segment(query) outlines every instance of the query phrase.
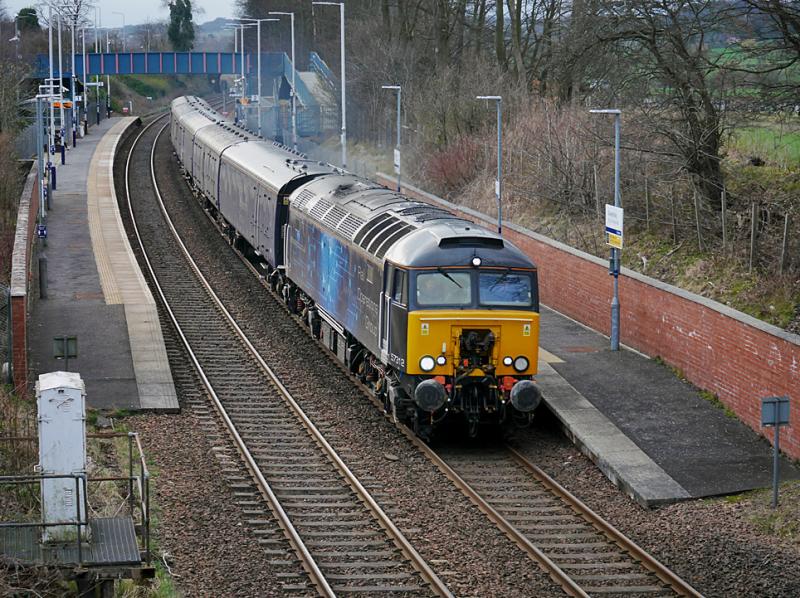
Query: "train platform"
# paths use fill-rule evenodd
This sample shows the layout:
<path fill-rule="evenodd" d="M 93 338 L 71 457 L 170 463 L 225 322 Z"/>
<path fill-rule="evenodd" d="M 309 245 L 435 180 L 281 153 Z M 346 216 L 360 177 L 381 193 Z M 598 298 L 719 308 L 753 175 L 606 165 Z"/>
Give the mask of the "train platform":
<path fill-rule="evenodd" d="M 537 378 L 543 392 L 544 400 L 577 446 L 595 462 L 611 481 L 645 507 L 687 499 L 730 494 L 770 486 L 772 482 L 772 448 L 765 439 L 701 395 L 699 391 L 667 367 L 632 350 L 611 351 L 608 338 L 542 305 L 540 346 L 544 349 Z M 781 464 L 781 479 L 797 479 L 800 472 L 784 458 Z"/>
<path fill-rule="evenodd" d="M 113 160 L 117 145 L 137 119 L 125 117 L 102 121 L 68 153 L 66 166 L 58 166 L 57 183 L 47 220 L 47 243 L 42 252 L 47 260 L 47 297 L 34 301 L 30 317 L 30 361 L 34 374 L 67 369 L 80 372 L 86 386 L 88 406 L 98 409 L 177 411 L 179 406 L 170 370 L 155 302 L 129 244 L 118 208 L 113 175 Z M 54 338 L 64 336 L 77 337 L 77 357 L 66 361 L 54 357 Z"/>

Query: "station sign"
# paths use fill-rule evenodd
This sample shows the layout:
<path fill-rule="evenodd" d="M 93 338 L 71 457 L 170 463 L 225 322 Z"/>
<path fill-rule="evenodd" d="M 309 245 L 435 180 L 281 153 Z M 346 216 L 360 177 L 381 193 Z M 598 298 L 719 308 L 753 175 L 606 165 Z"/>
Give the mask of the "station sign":
<path fill-rule="evenodd" d="M 772 426 L 789 424 L 789 397 L 769 397 L 762 399 L 762 411 L 761 422 L 762 426 Z"/>
<path fill-rule="evenodd" d="M 607 204 L 605 205 L 605 228 L 606 244 L 614 248 L 619 249 L 623 249 L 623 208 Z"/>

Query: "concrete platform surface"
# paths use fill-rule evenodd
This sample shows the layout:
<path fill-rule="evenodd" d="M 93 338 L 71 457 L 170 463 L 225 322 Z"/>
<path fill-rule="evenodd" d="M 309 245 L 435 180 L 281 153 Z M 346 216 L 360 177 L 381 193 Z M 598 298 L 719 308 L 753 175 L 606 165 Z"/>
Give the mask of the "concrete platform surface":
<path fill-rule="evenodd" d="M 744 424 L 704 398 L 696 388 L 682 380 L 666 366 L 630 350 L 611 351 L 608 338 L 542 306 L 540 344 L 551 358 L 540 362 L 539 380 L 545 400 L 581 449 L 593 459 L 609 478 L 643 505 L 649 506 L 689 498 L 729 494 L 769 486 L 772 481 L 772 449 L 768 442 Z M 800 473 L 789 461 L 782 460 L 782 479 L 799 478 Z"/>
<path fill-rule="evenodd" d="M 88 405 L 95 408 L 114 409 L 178 410 L 178 405 L 155 304 L 128 242 L 119 212 L 113 182 L 113 156 L 122 134 L 135 119 L 115 118 L 101 122 L 68 153 L 66 166 L 58 166 L 58 184 L 48 216 L 48 240 L 42 254 L 47 257 L 47 298 L 35 301 L 31 315 L 30 360 L 35 373 L 66 369 L 64 361 L 53 359 L 53 337 L 61 335 L 77 336 L 79 358 L 69 361 L 68 370 L 80 372 L 86 384 Z"/>

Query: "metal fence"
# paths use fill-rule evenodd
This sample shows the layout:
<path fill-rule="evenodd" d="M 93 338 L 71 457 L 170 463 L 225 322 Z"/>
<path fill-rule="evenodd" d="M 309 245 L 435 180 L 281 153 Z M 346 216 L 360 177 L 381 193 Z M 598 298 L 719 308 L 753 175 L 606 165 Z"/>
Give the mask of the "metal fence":
<path fill-rule="evenodd" d="M 0 283 L 0 384 L 6 384 L 10 382 L 10 378 L 12 358 L 12 341 L 11 308 L 10 289 L 4 285 Z"/>
<path fill-rule="evenodd" d="M 30 158 L 35 156 L 37 152 L 37 143 L 35 123 L 31 123 L 20 132 L 15 139 L 14 144 L 14 148 L 18 157 L 23 158 Z M 81 110 L 81 117 L 87 118 L 89 126 L 89 130 L 98 123 L 98 118 L 97 103 L 93 101 L 89 101 L 86 107 L 86 111 Z M 99 119 L 102 123 L 107 117 L 105 100 L 101 98 L 99 105 Z M 45 110 L 45 127 L 49 127 L 49 108 Z M 67 132 L 67 142 L 71 142 L 69 129 Z M 56 112 L 56 119 L 60 118 L 58 109 Z M 65 114 L 65 120 L 69 122 L 68 118 Z"/>

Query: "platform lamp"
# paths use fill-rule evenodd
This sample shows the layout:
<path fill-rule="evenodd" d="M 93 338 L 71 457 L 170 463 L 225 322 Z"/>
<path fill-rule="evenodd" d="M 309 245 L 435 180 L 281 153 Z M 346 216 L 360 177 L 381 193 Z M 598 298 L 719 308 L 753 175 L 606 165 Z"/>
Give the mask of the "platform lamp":
<path fill-rule="evenodd" d="M 262 79 L 261 56 L 262 52 L 261 33 L 261 22 L 277 22 L 281 19 L 271 18 L 264 18 L 260 19 L 248 17 L 242 17 L 241 20 L 250 21 L 257 23 L 257 90 L 258 98 L 257 107 L 258 115 L 257 113 L 258 136 L 262 138 L 262 111 L 261 107 L 262 95 Z M 295 137 L 295 149 L 296 147 L 296 135 Z M 292 28 L 294 22 L 292 17 Z M 294 40 L 294 36 L 292 33 L 292 39 Z M 294 41 L 292 46 L 294 51 Z"/>
<path fill-rule="evenodd" d="M 293 144 L 294 149 L 297 150 L 297 131 L 296 108 L 296 73 L 295 50 L 295 14 L 292 12 L 284 12 L 272 11 L 267 14 L 282 16 L 290 16 L 291 32 L 291 50 L 292 72 L 291 106 L 292 118 Z"/>
<path fill-rule="evenodd" d="M 396 143 L 394 164 L 395 166 L 397 177 L 397 191 L 401 192 L 401 156 L 400 152 L 401 144 L 401 103 L 402 87 L 398 85 L 382 85 L 382 89 L 389 90 L 393 90 L 397 92 L 396 96 L 397 100 L 396 127 Z"/>
<path fill-rule="evenodd" d="M 620 257 L 620 250 L 612 246 L 611 253 L 611 273 L 614 277 L 613 286 L 613 295 L 611 307 L 611 351 L 618 351 L 620 342 L 620 312 L 619 289 Z M 620 193 L 620 127 L 621 111 L 617 109 L 591 109 L 590 114 L 614 115 L 615 137 L 614 189 L 614 204 L 616 208 L 621 208 Z"/>
<path fill-rule="evenodd" d="M 338 5 L 340 9 L 340 37 L 341 73 L 341 139 L 342 161 L 342 168 L 346 168 L 347 156 L 346 114 L 346 95 L 345 64 L 345 7 L 344 2 L 313 1 L 311 5 Z"/>
<path fill-rule="evenodd" d="M 479 100 L 495 101 L 497 110 L 497 177 L 495 183 L 495 192 L 497 205 L 498 221 L 497 231 L 499 235 L 502 235 L 502 96 L 475 96 Z"/>

